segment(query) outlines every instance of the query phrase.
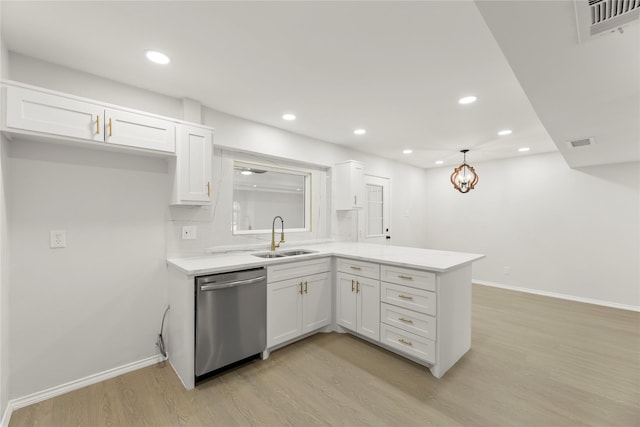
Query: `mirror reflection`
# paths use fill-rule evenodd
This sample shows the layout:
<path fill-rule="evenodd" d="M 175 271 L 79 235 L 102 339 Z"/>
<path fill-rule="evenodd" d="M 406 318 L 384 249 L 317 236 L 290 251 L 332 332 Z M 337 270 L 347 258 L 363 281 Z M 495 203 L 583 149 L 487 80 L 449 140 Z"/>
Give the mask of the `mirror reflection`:
<path fill-rule="evenodd" d="M 236 161 L 234 165 L 233 198 L 233 222 L 232 227 L 235 234 L 271 233 L 272 221 L 275 216 L 281 216 L 284 220 L 285 230 L 294 231 L 308 231 L 310 222 L 310 184 L 311 176 L 308 172 Z"/>

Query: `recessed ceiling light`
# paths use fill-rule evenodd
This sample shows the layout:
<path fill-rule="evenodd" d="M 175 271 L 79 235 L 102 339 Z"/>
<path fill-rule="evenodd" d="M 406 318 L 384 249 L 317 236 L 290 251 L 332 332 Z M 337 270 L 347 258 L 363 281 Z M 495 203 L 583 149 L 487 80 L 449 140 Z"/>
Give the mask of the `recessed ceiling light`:
<path fill-rule="evenodd" d="M 519 148 L 518 151 L 521 152 L 526 152 L 530 151 L 530 148 L 528 147 L 521 147 L 523 148 Z"/>
<path fill-rule="evenodd" d="M 499 137 L 500 136 L 503 136 L 510 135 L 512 132 L 513 131 L 509 129 L 505 129 L 498 132 Z"/>
<path fill-rule="evenodd" d="M 435 164 L 440 165 L 444 163 L 442 160 L 439 160 L 435 161 Z"/>
<path fill-rule="evenodd" d="M 145 52 L 147 59 L 153 62 L 158 64 L 165 65 L 169 63 L 170 62 L 170 58 L 166 55 L 160 52 L 151 50 L 149 50 Z"/>
<path fill-rule="evenodd" d="M 355 131 L 354 129 L 354 134 L 358 135 L 362 135 L 366 133 L 366 130 L 364 129 L 356 129 Z"/>
<path fill-rule="evenodd" d="M 413 153 L 413 150 L 411 149 L 405 149 L 401 152 L 404 154 L 409 154 Z"/>
<path fill-rule="evenodd" d="M 241 171 L 241 174 L 244 175 L 251 175 L 252 173 L 252 171 L 248 170 L 245 170 Z"/>
<path fill-rule="evenodd" d="M 288 121 L 292 121 L 296 119 L 296 116 L 294 114 L 286 113 L 288 114 L 283 114 L 282 117 L 283 119 Z"/>
<path fill-rule="evenodd" d="M 461 104 L 469 104 L 474 102 L 478 99 L 477 98 L 476 96 L 467 96 L 462 98 L 457 101 Z"/>

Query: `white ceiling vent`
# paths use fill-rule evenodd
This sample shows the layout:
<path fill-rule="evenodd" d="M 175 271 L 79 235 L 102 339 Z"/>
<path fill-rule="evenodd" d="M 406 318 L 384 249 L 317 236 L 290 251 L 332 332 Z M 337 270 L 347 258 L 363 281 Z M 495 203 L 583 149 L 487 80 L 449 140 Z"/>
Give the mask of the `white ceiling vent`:
<path fill-rule="evenodd" d="M 570 148 L 578 148 L 593 145 L 595 141 L 594 142 L 594 138 L 587 138 L 583 139 L 568 141 L 567 142 Z"/>
<path fill-rule="evenodd" d="M 578 33 L 581 42 L 600 34 L 613 32 L 617 30 L 622 33 L 624 27 L 633 23 L 639 19 L 640 15 L 640 0 L 575 0 L 574 3 L 578 27 Z"/>

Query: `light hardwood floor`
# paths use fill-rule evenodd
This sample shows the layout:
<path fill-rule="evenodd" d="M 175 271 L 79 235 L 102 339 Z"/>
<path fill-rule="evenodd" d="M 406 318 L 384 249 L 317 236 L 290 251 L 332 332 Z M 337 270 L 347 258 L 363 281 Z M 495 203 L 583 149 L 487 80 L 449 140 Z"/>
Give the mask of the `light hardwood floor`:
<path fill-rule="evenodd" d="M 350 335 L 333 333 L 316 335 L 272 353 L 268 360 L 255 362 L 209 380 L 187 393 L 168 364 L 163 363 L 134 372 L 18 410 L 12 415 L 10 427 L 27 426 L 308 426 L 316 425 L 355 426 L 640 426 L 640 313 L 626 311 L 474 285 L 472 349 L 441 379 L 434 378 L 427 369 Z"/>

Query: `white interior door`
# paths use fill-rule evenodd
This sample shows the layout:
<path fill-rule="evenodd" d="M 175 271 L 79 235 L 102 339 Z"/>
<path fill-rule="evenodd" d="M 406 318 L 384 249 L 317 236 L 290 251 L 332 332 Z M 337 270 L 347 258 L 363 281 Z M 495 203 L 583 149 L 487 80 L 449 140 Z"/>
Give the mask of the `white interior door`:
<path fill-rule="evenodd" d="M 389 226 L 390 199 L 390 179 L 369 175 L 365 175 L 364 179 L 365 195 L 365 203 L 363 211 L 364 219 L 364 229 L 361 235 L 364 241 L 370 243 L 384 243 L 390 235 Z"/>

